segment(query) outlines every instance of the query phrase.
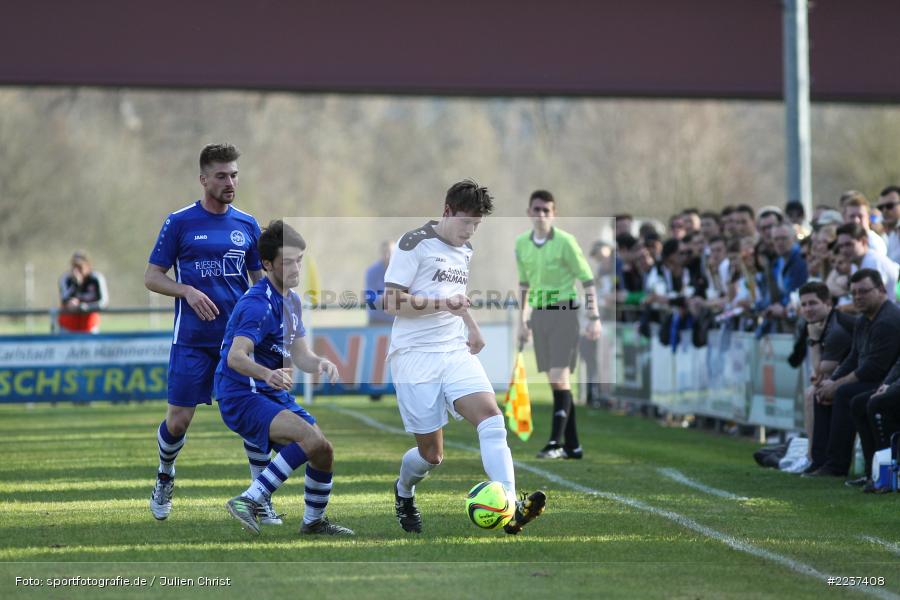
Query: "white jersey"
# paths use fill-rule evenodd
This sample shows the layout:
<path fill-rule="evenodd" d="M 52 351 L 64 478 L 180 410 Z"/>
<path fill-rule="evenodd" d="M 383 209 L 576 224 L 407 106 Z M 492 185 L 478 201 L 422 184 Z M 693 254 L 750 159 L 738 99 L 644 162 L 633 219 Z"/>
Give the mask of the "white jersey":
<path fill-rule="evenodd" d="M 469 272 L 468 267 L 472 252 L 471 245 L 454 246 L 439 236 L 434 228 L 438 221 L 431 221 L 420 228 L 406 233 L 398 242 L 385 273 L 385 286 L 403 289 L 415 296 L 431 298 L 445 298 L 466 293 Z M 389 355 L 397 351 L 413 349 L 428 352 L 447 352 L 459 349 L 467 349 L 467 329 L 461 317 L 443 311 L 419 316 L 399 316 L 395 318 L 392 330 Z"/>

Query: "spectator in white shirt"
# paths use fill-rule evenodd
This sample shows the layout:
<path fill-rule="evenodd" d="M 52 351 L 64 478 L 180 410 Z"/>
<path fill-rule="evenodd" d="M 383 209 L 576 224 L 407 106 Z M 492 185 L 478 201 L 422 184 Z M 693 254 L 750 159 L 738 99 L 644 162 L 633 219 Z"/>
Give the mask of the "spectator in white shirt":
<path fill-rule="evenodd" d="M 862 226 L 866 232 L 868 239 L 868 246 L 871 251 L 887 256 L 887 245 L 884 239 L 876 233 L 870 229 L 870 206 L 866 198 L 862 193 L 854 191 L 848 191 L 841 197 L 842 215 L 845 223 L 856 223 Z"/>
<path fill-rule="evenodd" d="M 873 269 L 879 272 L 890 300 L 896 302 L 896 288 L 900 266 L 885 255 L 872 251 L 868 245 L 868 236 L 865 229 L 857 223 L 848 223 L 838 228 L 837 232 L 838 236 L 837 243 L 841 253 L 855 265 L 856 269 Z"/>
<path fill-rule="evenodd" d="M 887 240 L 887 254 L 889 258 L 895 262 L 900 263 L 900 231 L 898 231 L 898 221 L 900 221 L 900 186 L 892 185 L 885 188 L 881 191 L 877 207 L 882 212 L 883 224 Z"/>

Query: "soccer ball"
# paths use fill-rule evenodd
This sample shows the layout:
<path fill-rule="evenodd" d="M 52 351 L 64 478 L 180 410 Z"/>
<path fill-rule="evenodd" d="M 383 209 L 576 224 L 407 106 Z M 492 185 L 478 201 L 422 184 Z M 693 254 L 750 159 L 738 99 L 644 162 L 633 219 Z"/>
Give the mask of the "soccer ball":
<path fill-rule="evenodd" d="M 493 529 L 504 526 L 512 519 L 515 509 L 515 500 L 511 493 L 498 481 L 486 481 L 477 484 L 469 491 L 466 501 L 466 510 L 470 519 L 476 526 L 486 529 Z"/>

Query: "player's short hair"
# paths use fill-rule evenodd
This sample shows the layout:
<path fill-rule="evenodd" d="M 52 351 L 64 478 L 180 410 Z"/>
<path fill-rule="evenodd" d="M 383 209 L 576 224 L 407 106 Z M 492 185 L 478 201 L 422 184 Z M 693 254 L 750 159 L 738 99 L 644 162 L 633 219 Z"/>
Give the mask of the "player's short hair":
<path fill-rule="evenodd" d="M 233 144 L 208 144 L 201 151 L 199 159 L 199 164 L 201 172 L 214 163 L 226 163 L 235 161 L 240 157 L 241 153 Z"/>
<path fill-rule="evenodd" d="M 302 250 L 306 250 L 306 243 L 302 236 L 293 228 L 279 219 L 271 221 L 266 228 L 263 229 L 258 241 L 258 248 L 261 260 L 270 262 L 274 261 L 277 256 L 280 249 L 285 246 L 299 248 Z"/>
<path fill-rule="evenodd" d="M 818 299 L 827 304 L 831 302 L 831 295 L 827 285 L 818 281 L 812 281 L 814 282 L 809 282 L 800 287 L 798 295 L 801 296 L 808 294 L 814 294 Z"/>
<path fill-rule="evenodd" d="M 537 199 L 547 203 L 555 203 L 555 199 L 551 192 L 546 190 L 540 189 L 532 192 L 529 198 L 529 202 L 528 206 L 530 208 L 534 200 Z"/>
<path fill-rule="evenodd" d="M 450 209 L 452 214 L 462 211 L 479 216 L 488 216 L 493 210 L 492 197 L 486 187 L 481 186 L 473 180 L 466 179 L 451 186 L 447 191 L 445 203 Z"/>

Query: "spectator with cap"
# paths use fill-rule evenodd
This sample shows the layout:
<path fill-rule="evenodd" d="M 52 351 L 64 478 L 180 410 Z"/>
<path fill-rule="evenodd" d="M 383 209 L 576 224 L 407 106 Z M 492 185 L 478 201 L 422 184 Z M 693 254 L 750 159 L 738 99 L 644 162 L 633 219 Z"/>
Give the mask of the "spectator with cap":
<path fill-rule="evenodd" d="M 100 317 L 99 311 L 108 305 L 108 295 L 105 277 L 99 272 L 93 270 L 92 262 L 86 251 L 80 250 L 74 252 L 70 260 L 70 269 L 59 278 L 59 293 L 61 305 L 58 323 L 63 330 L 74 333 L 99 333 Z"/>

